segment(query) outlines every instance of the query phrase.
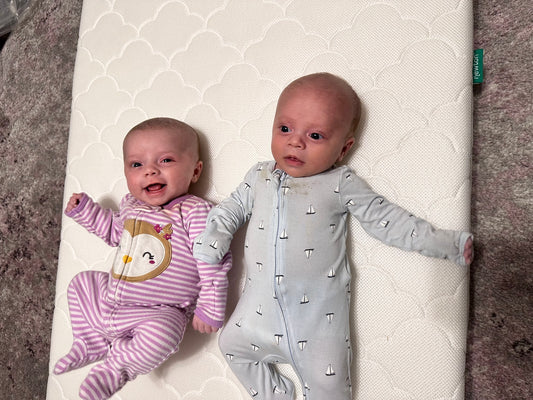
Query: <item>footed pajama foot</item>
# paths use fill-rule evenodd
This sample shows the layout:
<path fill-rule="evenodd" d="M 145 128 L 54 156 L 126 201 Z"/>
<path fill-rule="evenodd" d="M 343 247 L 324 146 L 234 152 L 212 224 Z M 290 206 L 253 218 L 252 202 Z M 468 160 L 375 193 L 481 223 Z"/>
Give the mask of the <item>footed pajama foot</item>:
<path fill-rule="evenodd" d="M 79 395 L 82 400 L 104 400 L 109 398 L 123 387 L 128 380 L 127 374 L 111 368 L 104 363 L 96 366 L 90 371 L 86 379 L 80 384 Z"/>
<path fill-rule="evenodd" d="M 55 365 L 54 370 L 54 374 L 61 374 L 84 366 L 102 359 L 107 352 L 107 347 L 100 352 L 89 352 L 87 346 L 83 340 L 79 339 L 75 339 L 71 349 L 68 354 L 61 358 Z"/>

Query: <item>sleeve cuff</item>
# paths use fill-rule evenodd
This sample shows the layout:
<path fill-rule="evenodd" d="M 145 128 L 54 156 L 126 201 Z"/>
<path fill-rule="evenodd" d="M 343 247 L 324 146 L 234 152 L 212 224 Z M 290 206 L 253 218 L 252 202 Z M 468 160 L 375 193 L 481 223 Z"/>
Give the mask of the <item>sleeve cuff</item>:
<path fill-rule="evenodd" d="M 74 208 L 68 212 L 65 210 L 64 214 L 71 218 L 73 217 L 79 213 L 86 205 L 89 200 L 89 198 L 87 194 L 83 193 L 82 197 L 80 200 L 78 205 Z"/>
<path fill-rule="evenodd" d="M 471 233 L 467 232 L 462 232 L 459 239 L 459 255 L 457 260 L 457 264 L 462 265 L 460 266 L 467 266 L 464 256 L 464 251 L 466 243 L 468 239 L 472 239 L 473 241 L 473 236 Z"/>
<path fill-rule="evenodd" d="M 216 328 L 221 328 L 223 325 L 223 321 L 218 321 L 211 318 L 206 315 L 202 310 L 197 308 L 194 313 L 197 316 L 204 322 Z"/>

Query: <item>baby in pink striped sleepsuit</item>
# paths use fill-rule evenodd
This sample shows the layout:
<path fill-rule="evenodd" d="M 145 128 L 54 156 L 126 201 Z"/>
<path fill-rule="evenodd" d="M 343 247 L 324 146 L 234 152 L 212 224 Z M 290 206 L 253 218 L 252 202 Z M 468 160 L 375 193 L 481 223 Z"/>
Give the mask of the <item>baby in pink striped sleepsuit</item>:
<path fill-rule="evenodd" d="M 203 333 L 216 332 L 223 324 L 227 290 L 227 272 L 232 265 L 229 252 L 219 264 L 209 264 L 197 261 L 192 256 L 193 239 L 203 230 L 211 204 L 204 200 L 188 193 L 190 184 L 198 181 L 203 165 L 199 158 L 199 145 L 197 133 L 185 123 L 169 118 L 154 118 L 141 123 L 130 130 L 123 142 L 124 167 L 129 193 L 122 200 L 118 211 L 103 208 L 84 193 L 73 193 L 64 212 L 110 245 L 118 247 L 111 272 L 85 271 L 75 276 L 69 285 L 68 298 L 74 340 L 70 352 L 56 363 L 53 373 L 60 374 L 103 359 L 103 362 L 93 367 L 81 385 L 79 394 L 82 399 L 107 399 L 139 374 L 146 374 L 158 366 L 177 350 L 190 317 L 194 328 Z"/>

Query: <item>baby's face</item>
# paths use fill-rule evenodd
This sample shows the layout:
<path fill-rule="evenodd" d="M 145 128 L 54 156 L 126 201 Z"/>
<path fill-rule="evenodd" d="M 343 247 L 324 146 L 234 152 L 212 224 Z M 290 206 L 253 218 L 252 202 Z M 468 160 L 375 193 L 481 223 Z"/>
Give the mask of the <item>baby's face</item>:
<path fill-rule="evenodd" d="M 284 91 L 279 98 L 274 120 L 271 147 L 273 155 L 278 167 L 293 177 L 301 177 L 314 175 L 326 171 L 343 158 L 354 142 L 353 137 L 348 137 L 353 118 L 353 114 L 350 102 L 333 90 L 324 90 L 308 85 L 303 85 Z"/>
<path fill-rule="evenodd" d="M 190 185 L 198 180 L 202 169 L 202 162 L 198 160 L 198 155 L 196 145 L 190 134 L 171 131 L 162 128 L 150 130 L 141 130 L 130 132 L 124 142 L 124 169 L 129 191 L 136 198 L 154 206 L 161 206 L 186 193 Z"/>

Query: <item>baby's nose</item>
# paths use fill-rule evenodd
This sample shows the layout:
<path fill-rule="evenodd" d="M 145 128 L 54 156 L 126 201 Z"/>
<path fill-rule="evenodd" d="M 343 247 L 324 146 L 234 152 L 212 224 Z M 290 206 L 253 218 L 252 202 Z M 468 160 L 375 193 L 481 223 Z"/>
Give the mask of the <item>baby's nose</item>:
<path fill-rule="evenodd" d="M 303 143 L 302 137 L 298 134 L 294 133 L 296 134 L 291 135 L 290 139 L 289 140 L 289 145 L 293 146 L 294 147 L 303 147 L 304 141 Z"/>
<path fill-rule="evenodd" d="M 158 173 L 159 171 L 157 167 L 153 166 L 148 166 L 146 169 L 146 175 L 154 175 Z"/>

